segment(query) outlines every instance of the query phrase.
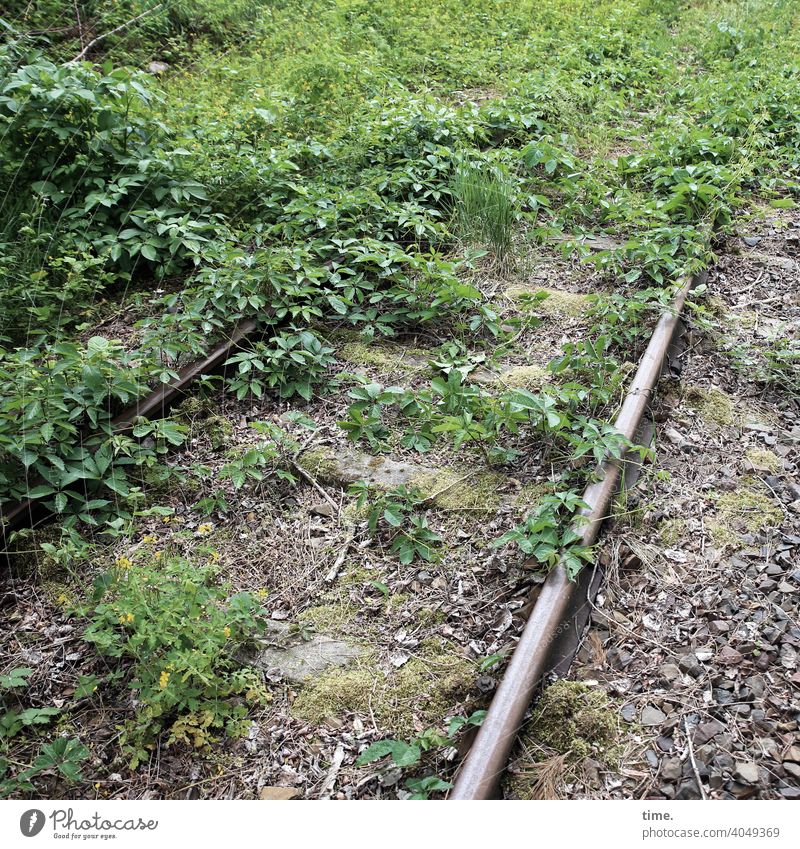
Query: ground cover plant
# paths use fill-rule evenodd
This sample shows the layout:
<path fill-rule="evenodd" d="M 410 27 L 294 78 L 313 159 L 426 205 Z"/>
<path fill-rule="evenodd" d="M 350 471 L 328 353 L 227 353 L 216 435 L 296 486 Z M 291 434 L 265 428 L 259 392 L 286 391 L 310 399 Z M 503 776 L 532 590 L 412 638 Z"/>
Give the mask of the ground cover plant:
<path fill-rule="evenodd" d="M 405 567 L 446 571 L 453 548 L 447 513 L 486 507 L 460 494 L 462 482 L 492 495 L 486 551 L 539 575 L 563 561 L 574 576 L 592 554 L 579 544 L 580 493 L 606 456 L 648 460 L 611 427 L 631 367 L 681 276 L 703 268 L 754 196 L 778 209 L 792 209 L 798 194 L 800 47 L 798 12 L 789 1 L 722 2 L 439 0 L 427 4 L 392 1 L 48 3 L 13 3 L 0 22 L 5 36 L 0 56 L 0 507 L 26 497 L 42 501 L 58 520 L 51 538 L 21 533 L 4 540 L 20 575 L 47 578 L 25 553 L 47 562 L 79 598 L 55 606 L 82 634 L 83 645 L 115 670 L 96 684 L 120 701 L 126 686 L 144 708 L 105 760 L 136 770 L 164 745 L 204 751 L 248 733 L 246 719 L 271 708 L 265 682 L 246 657 L 251 640 L 265 638 L 260 603 L 293 587 L 227 585 L 210 549 L 197 564 L 196 542 L 237 523 L 265 493 L 282 505 L 315 496 L 343 533 L 331 572 L 335 580 L 359 545 Z M 24 662 L 4 668 L 3 794 L 60 792 L 40 758 L 49 756 L 62 780 L 83 781 L 88 741 L 84 695 L 59 708 L 59 736 L 47 739 L 53 717 Z M 454 738 L 481 717 L 464 693 L 416 728 L 381 728 L 353 768 L 406 769 L 402 794 L 426 796 L 447 790 Z M 256 320 L 261 334 L 165 420 L 138 420 L 129 437 L 114 432 L 112 417 L 247 320 Z M 762 350 L 733 350 L 736 361 L 768 386 L 797 390 L 796 340 L 782 337 Z M 369 465 L 354 479 L 339 477 L 324 449 L 331 446 L 420 465 L 419 479 L 376 485 Z M 365 581 L 357 606 L 390 615 L 406 596 L 377 574 Z M 563 293 L 534 282 L 539 269 L 557 260 L 571 265 L 593 288 Z M 309 637 L 319 625 L 310 611 L 273 607 Z M 129 555 L 156 528 L 173 549 L 151 549 L 145 565 Z M 549 345 L 536 376 L 519 377 L 538 341 Z M 55 16 L 78 16 L 75 28 L 49 27 Z M 29 708 L 20 694 L 26 686 L 42 703 Z M 509 509 L 509 478 L 521 492 Z M 70 752 L 45 748 L 69 737 Z"/>

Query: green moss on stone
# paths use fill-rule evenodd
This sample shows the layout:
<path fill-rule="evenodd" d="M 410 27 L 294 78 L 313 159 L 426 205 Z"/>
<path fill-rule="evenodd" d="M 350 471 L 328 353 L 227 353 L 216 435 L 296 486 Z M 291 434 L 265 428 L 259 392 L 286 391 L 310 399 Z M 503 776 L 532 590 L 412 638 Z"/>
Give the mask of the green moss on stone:
<path fill-rule="evenodd" d="M 431 498 L 435 506 L 443 510 L 465 510 L 489 514 L 496 511 L 500 503 L 499 488 L 508 481 L 501 475 L 489 472 L 470 473 L 456 469 L 445 468 L 434 472 L 421 473 L 411 478 L 410 484 L 420 490 L 426 498 Z"/>
<path fill-rule="evenodd" d="M 523 285 L 510 286 L 506 291 L 506 296 L 512 300 L 523 304 L 528 303 L 536 312 L 555 317 L 560 316 L 581 317 L 586 315 L 592 305 L 592 301 L 589 296 L 562 290 Z M 540 299 L 536 297 L 542 294 L 547 296 Z"/>
<path fill-rule="evenodd" d="M 341 478 L 339 465 L 334 455 L 331 451 L 321 448 L 313 448 L 303 452 L 296 460 L 297 465 L 322 482 L 330 484 L 338 484 Z"/>
<path fill-rule="evenodd" d="M 511 389 L 528 389 L 530 390 L 538 388 L 550 379 L 550 374 L 545 368 L 536 365 L 514 367 L 507 370 L 498 375 L 494 382 Z"/>
<path fill-rule="evenodd" d="M 537 705 L 529 728 L 524 735 L 531 741 L 567 756 L 573 762 L 588 756 L 600 757 L 607 762 L 614 759 L 614 747 L 618 740 L 618 723 L 616 713 L 605 692 L 598 688 L 574 681 L 559 680 L 547 687 Z"/>
<path fill-rule="evenodd" d="M 739 486 L 735 491 L 723 493 L 717 500 L 715 518 L 706 523 L 716 543 L 722 546 L 738 546 L 741 542 L 741 534 L 755 534 L 769 527 L 777 527 L 782 523 L 783 513 L 760 483 L 754 479 L 745 477 L 738 480 Z"/>
<path fill-rule="evenodd" d="M 318 725 L 326 719 L 352 713 L 373 716 L 383 730 L 397 736 L 407 735 L 428 725 L 439 725 L 446 716 L 454 712 L 454 706 L 471 689 L 475 666 L 445 644 L 432 640 L 422 644 L 421 653 L 398 669 L 386 672 L 370 663 L 344 671 L 338 670 L 327 673 L 304 687 L 292 706 L 292 715 Z"/>
<path fill-rule="evenodd" d="M 345 344 L 338 350 L 337 355 L 339 359 L 354 365 L 371 367 L 384 372 L 403 372 L 415 369 L 426 362 L 429 354 L 421 349 L 404 347 L 399 345 L 378 345 L 374 343 L 368 344 L 360 340 L 355 340 Z"/>
<path fill-rule="evenodd" d="M 348 602 L 337 600 L 330 604 L 315 606 L 304 611 L 298 617 L 299 621 L 306 625 L 312 626 L 319 631 L 331 634 L 340 634 L 348 632 L 347 626 L 356 620 L 358 613 L 357 608 Z"/>

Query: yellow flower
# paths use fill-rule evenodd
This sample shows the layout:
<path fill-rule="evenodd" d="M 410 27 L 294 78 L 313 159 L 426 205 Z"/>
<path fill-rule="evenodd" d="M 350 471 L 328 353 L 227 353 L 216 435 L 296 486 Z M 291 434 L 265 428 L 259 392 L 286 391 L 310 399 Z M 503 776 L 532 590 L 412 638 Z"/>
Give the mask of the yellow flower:
<path fill-rule="evenodd" d="M 135 620 L 133 614 L 129 613 L 124 614 L 120 615 L 119 620 L 120 624 L 126 624 L 131 623 Z"/>
<path fill-rule="evenodd" d="M 63 593 L 58 596 L 57 601 L 58 603 L 63 605 L 67 603 L 68 601 L 67 596 Z"/>
<path fill-rule="evenodd" d="M 262 588 L 258 590 L 257 589 L 256 595 L 260 598 L 264 598 L 268 597 L 269 593 L 268 589 Z"/>
<path fill-rule="evenodd" d="M 117 559 L 116 564 L 118 568 L 125 570 L 129 569 L 133 564 L 131 560 L 126 556 L 122 556 Z"/>
<path fill-rule="evenodd" d="M 197 533 L 202 536 L 206 536 L 212 533 L 213 529 L 213 525 L 210 523 L 203 523 L 198 526 Z"/>
<path fill-rule="evenodd" d="M 220 556 L 219 552 L 215 550 L 216 551 L 212 551 L 210 556 L 212 562 L 217 562 L 220 560 Z"/>
<path fill-rule="evenodd" d="M 167 686 L 170 679 L 170 673 L 164 669 L 160 674 L 159 685 L 161 689 L 165 689 Z"/>
<path fill-rule="evenodd" d="M 146 534 L 142 539 L 142 544 L 148 544 L 153 543 L 157 541 L 157 536 L 150 534 Z"/>
<path fill-rule="evenodd" d="M 223 630 L 223 633 L 226 638 L 230 638 L 231 634 L 231 629 L 229 626 L 225 626 Z"/>
<path fill-rule="evenodd" d="M 154 553 L 154 557 L 157 561 L 161 559 L 163 553 L 160 549 Z"/>

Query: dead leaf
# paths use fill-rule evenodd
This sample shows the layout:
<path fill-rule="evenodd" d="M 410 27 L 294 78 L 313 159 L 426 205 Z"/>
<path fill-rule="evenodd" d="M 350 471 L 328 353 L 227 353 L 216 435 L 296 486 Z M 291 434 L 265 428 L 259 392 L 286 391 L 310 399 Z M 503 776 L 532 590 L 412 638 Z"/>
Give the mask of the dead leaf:
<path fill-rule="evenodd" d="M 277 786 L 266 786 L 261 789 L 259 796 L 260 800 L 288 800 L 294 798 L 299 794 L 297 788 Z"/>

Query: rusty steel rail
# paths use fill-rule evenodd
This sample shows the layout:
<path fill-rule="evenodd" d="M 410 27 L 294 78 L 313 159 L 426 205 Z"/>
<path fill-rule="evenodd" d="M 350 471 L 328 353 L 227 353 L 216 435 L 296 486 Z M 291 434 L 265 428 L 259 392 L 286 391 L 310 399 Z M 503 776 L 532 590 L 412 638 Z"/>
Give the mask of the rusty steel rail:
<path fill-rule="evenodd" d="M 260 329 L 255 321 L 247 320 L 237 325 L 227 339 L 217 345 L 203 358 L 180 369 L 174 379 L 160 386 L 125 409 L 111 420 L 111 426 L 114 433 L 123 434 L 131 431 L 137 418 L 162 418 L 174 404 L 185 395 L 187 387 L 201 376 L 213 374 L 220 369 L 233 351 L 258 333 Z M 47 507 L 37 499 L 24 499 L 8 509 L 0 504 L 0 539 L 11 531 L 26 527 L 34 527 L 52 515 Z M 41 479 L 30 481 L 29 488 L 45 482 Z"/>
<path fill-rule="evenodd" d="M 587 568 L 582 571 L 590 580 L 570 581 L 562 565 L 558 565 L 547 577 L 479 731 L 456 778 L 455 786 L 449 796 L 450 800 L 473 800 L 497 798 L 500 779 L 536 688 L 545 674 L 553 668 L 552 658 L 563 634 L 571 629 L 576 607 L 588 593 L 596 593 L 598 582 Z M 616 419 L 615 428 L 629 440 L 634 440 L 660 375 L 687 296 L 693 287 L 705 281 L 707 272 L 683 280 L 670 307 L 661 315 Z M 617 488 L 624 461 L 609 458 L 601 465 L 601 479 L 585 488 L 583 498 L 587 505 L 575 527 L 583 545 L 590 546 L 595 543 Z"/>

